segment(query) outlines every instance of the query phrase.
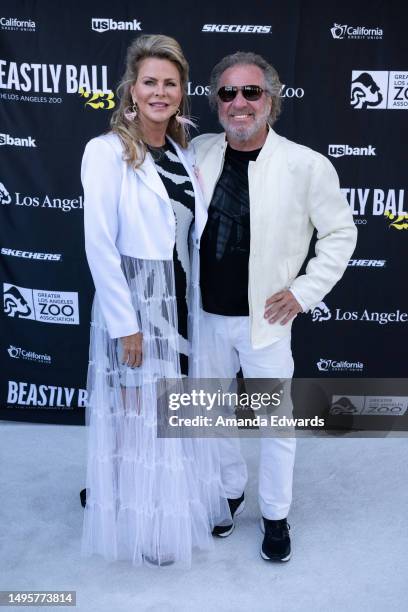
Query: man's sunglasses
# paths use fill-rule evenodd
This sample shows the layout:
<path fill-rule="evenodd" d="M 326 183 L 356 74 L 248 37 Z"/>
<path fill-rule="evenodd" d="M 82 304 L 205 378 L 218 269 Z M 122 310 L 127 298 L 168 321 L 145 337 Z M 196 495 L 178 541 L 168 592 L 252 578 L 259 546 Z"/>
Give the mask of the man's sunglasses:
<path fill-rule="evenodd" d="M 245 85 L 243 86 L 224 86 L 219 89 L 217 93 L 219 98 L 223 102 L 231 102 L 236 96 L 239 90 L 245 99 L 249 101 L 256 101 L 260 99 L 264 90 L 260 87 L 256 85 Z"/>

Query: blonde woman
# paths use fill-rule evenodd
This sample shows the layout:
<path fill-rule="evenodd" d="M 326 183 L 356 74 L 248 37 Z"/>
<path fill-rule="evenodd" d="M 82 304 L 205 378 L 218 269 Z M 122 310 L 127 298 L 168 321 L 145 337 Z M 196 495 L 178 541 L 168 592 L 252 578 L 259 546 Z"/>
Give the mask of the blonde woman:
<path fill-rule="evenodd" d="M 190 565 L 192 547 L 207 548 L 211 545 L 211 529 L 230 512 L 220 490 L 219 465 L 212 446 L 205 441 L 157 437 L 157 409 L 160 381 L 180 378 L 188 373 L 197 375 L 195 355 L 198 339 L 198 245 L 206 220 L 206 211 L 191 163 L 186 130 L 188 64 L 177 41 L 167 36 L 153 35 L 138 37 L 128 48 L 126 70 L 118 90 L 120 102 L 112 117 L 110 132 L 92 139 L 86 146 L 82 166 L 86 252 L 96 291 L 92 312 L 87 412 L 88 436 L 87 496 L 85 511 L 82 548 L 83 555 L 99 553 L 109 560 L 127 559 L 136 565 L 145 563 L 153 566 Z"/>

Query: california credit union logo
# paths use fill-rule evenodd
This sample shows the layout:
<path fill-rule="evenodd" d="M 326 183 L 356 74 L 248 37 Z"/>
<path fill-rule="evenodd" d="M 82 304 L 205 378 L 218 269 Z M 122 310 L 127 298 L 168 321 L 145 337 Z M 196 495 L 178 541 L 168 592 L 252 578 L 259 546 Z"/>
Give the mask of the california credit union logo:
<path fill-rule="evenodd" d="M 26 360 L 48 365 L 51 364 L 52 360 L 51 356 L 47 354 L 40 354 L 33 351 L 29 351 L 23 348 L 14 346 L 15 345 L 9 345 L 9 347 L 7 350 L 9 357 L 13 359 L 19 359 Z"/>
<path fill-rule="evenodd" d="M 334 23 L 333 27 L 330 29 L 333 39 L 339 39 L 337 40 L 348 39 L 367 39 L 378 40 L 383 38 L 383 29 L 379 27 L 368 28 L 364 26 L 353 26 L 345 25 Z"/>
<path fill-rule="evenodd" d="M 36 32 L 36 23 L 31 19 L 21 19 L 14 17 L 6 17 L 2 16 L 0 19 L 0 29 L 5 30 L 17 31 L 32 32 Z"/>
<path fill-rule="evenodd" d="M 321 358 L 316 364 L 319 371 L 322 372 L 328 372 L 351 371 L 355 371 L 359 372 L 363 371 L 364 365 L 360 362 L 351 362 L 344 360 L 341 361 Z"/>

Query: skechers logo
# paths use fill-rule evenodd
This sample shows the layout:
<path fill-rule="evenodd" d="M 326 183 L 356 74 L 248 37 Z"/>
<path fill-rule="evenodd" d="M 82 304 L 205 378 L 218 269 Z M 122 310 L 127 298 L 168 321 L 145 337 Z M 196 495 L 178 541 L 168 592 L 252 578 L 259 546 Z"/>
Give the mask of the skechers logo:
<path fill-rule="evenodd" d="M 376 260 L 354 259 L 350 259 L 348 265 L 350 267 L 369 267 L 384 268 L 386 265 L 386 260 Z"/>
<path fill-rule="evenodd" d="M 224 24 L 205 24 L 202 28 L 202 32 L 223 33 L 243 33 L 262 34 L 266 34 L 271 33 L 272 29 L 272 25 L 240 25 L 230 24 L 232 25 Z"/>
<path fill-rule="evenodd" d="M 62 261 L 62 254 L 52 253 L 44 253 L 40 252 L 24 251 L 2 247 L 1 250 L 1 255 L 5 256 L 9 256 L 22 258 L 46 261 Z"/>

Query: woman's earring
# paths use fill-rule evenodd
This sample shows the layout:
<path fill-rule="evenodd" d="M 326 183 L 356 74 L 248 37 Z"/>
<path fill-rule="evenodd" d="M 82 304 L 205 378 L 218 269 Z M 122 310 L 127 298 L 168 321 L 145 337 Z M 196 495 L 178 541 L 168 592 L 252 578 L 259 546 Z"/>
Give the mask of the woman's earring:
<path fill-rule="evenodd" d="M 196 124 L 191 120 L 181 115 L 180 109 L 178 109 L 175 118 L 178 123 L 178 127 L 186 125 L 189 125 L 195 128 L 197 128 Z"/>
<path fill-rule="evenodd" d="M 130 122 L 134 121 L 134 120 L 137 116 L 137 104 L 134 102 L 132 106 L 125 109 L 124 114 L 125 118 Z"/>

